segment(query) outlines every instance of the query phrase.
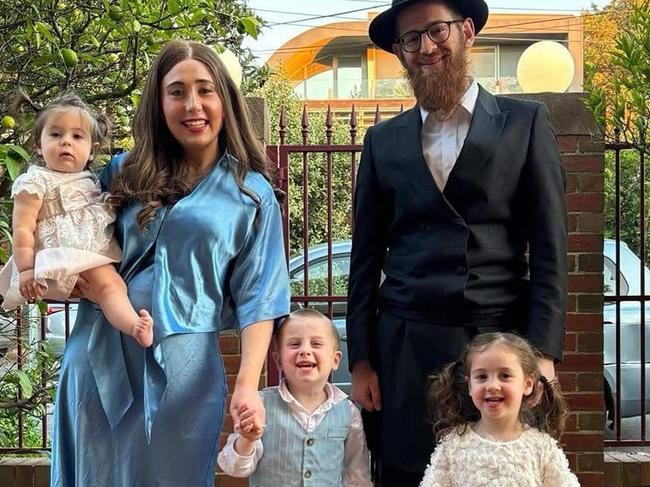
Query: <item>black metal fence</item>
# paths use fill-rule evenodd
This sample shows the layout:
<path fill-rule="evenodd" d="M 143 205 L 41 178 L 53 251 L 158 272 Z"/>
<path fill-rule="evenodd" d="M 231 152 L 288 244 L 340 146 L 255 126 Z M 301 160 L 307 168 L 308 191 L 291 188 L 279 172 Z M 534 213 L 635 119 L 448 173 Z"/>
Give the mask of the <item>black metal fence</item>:
<path fill-rule="evenodd" d="M 24 305 L 13 314 L 0 316 L 0 378 L 4 398 L 0 396 L 0 423 L 2 427 L 0 438 L 0 454 L 49 449 L 50 428 L 53 396 L 64 346 L 70 332 L 76 307 L 75 303 L 49 302 L 46 309 L 42 309 L 35 305 Z M 12 390 L 16 390 L 15 394 L 7 394 Z"/>
<path fill-rule="evenodd" d="M 650 446 L 647 432 L 650 408 L 650 376 L 648 366 L 650 335 L 646 329 L 650 324 L 647 320 L 649 297 L 646 290 L 646 284 L 649 279 L 646 226 L 647 222 L 646 209 L 648 203 L 646 191 L 647 180 L 644 154 L 627 144 L 619 143 L 606 145 L 605 190 L 605 235 L 603 263 L 604 283 L 604 391 L 608 422 L 605 434 L 606 446 Z"/>

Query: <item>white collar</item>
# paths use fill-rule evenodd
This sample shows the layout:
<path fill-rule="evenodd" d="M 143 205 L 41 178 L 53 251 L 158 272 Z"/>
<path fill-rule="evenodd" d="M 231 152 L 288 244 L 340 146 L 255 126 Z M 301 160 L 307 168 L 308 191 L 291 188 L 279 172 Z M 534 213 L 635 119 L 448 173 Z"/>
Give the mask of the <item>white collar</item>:
<path fill-rule="evenodd" d="M 327 397 L 326 401 L 322 404 L 329 404 L 328 410 L 332 406 L 337 404 L 347 398 L 347 395 L 340 389 L 330 383 L 325 383 L 324 389 Z M 286 378 L 282 378 L 278 387 L 278 392 L 283 401 L 287 403 L 297 405 L 304 409 L 304 406 L 290 393 L 287 383 Z"/>
<path fill-rule="evenodd" d="M 457 106 L 461 106 L 471 117 L 475 108 L 477 102 L 479 91 L 479 87 L 477 82 L 474 78 L 467 89 L 461 98 L 461 99 Z M 425 122 L 429 112 L 420 106 L 420 111 L 422 119 L 423 124 Z"/>

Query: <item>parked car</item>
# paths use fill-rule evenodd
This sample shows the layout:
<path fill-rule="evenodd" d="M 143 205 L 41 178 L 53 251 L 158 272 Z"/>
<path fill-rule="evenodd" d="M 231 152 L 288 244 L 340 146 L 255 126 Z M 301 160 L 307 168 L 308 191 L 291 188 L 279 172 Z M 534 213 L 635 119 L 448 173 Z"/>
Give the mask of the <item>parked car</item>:
<path fill-rule="evenodd" d="M 620 400 L 621 417 L 639 416 L 641 412 L 641 368 L 640 339 L 641 305 L 639 301 L 620 301 Z M 604 354 L 605 400 L 609 419 L 613 419 L 615 411 L 616 376 L 616 303 L 606 302 L 603 309 L 604 325 Z M 641 273 L 643 268 L 646 292 L 650 294 L 650 270 L 642 264 L 639 258 L 628 246 L 625 242 L 620 242 L 620 296 L 641 296 Z M 615 295 L 616 287 L 616 240 L 606 239 L 604 243 L 604 295 L 609 296 Z M 650 414 L 650 303 L 644 303 L 646 336 L 645 341 L 645 412 Z"/>

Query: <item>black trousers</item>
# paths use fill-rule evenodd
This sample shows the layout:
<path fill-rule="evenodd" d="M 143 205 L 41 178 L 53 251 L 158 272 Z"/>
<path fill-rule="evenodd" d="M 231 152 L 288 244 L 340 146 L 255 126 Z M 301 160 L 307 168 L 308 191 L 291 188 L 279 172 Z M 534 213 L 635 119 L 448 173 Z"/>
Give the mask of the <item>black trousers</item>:
<path fill-rule="evenodd" d="M 444 365 L 457 359 L 465 345 L 477 334 L 505 330 L 513 330 L 511 326 L 443 326 L 421 321 L 410 321 L 382 311 L 378 320 L 376 349 L 377 353 L 373 360 L 379 379 L 382 402 L 382 411 L 372 413 L 364 412 L 363 416 L 368 445 L 377 464 L 377 479 L 383 479 L 382 487 L 419 485 L 435 445 L 433 433 L 433 420 L 430 415 L 427 398 L 430 376 L 438 371 Z M 413 477 L 409 481 L 409 472 Z"/>
<path fill-rule="evenodd" d="M 375 487 L 419 487 L 423 476 L 423 474 L 410 472 L 393 467 L 387 464 L 380 463 L 378 467 L 379 479 L 375 483 Z"/>

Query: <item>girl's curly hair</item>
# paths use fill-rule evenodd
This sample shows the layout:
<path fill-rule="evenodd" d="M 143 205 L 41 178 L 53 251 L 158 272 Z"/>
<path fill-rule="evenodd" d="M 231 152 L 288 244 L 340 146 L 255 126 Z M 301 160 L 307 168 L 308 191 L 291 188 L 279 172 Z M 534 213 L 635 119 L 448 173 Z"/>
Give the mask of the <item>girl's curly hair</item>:
<path fill-rule="evenodd" d="M 533 391 L 521 401 L 520 420 L 522 424 L 535 427 L 557 439 L 561 435 L 568 412 L 567 405 L 557 381 L 549 381 L 541 375 L 537 363 L 541 355 L 530 343 L 520 336 L 510 333 L 487 333 L 477 335 L 465 348 L 459 360 L 447 365 L 437 374 L 432 377 L 429 393 L 429 402 L 434 422 L 434 432 L 438 440 L 457 427 L 462 435 L 470 423 L 478 421 L 481 417 L 469 394 L 468 378 L 471 371 L 472 359 L 476 353 L 482 352 L 493 346 L 502 346 L 518 356 L 524 375 L 533 377 Z M 540 385 L 543 389 L 539 403 L 533 404 L 532 398 L 537 397 Z"/>

